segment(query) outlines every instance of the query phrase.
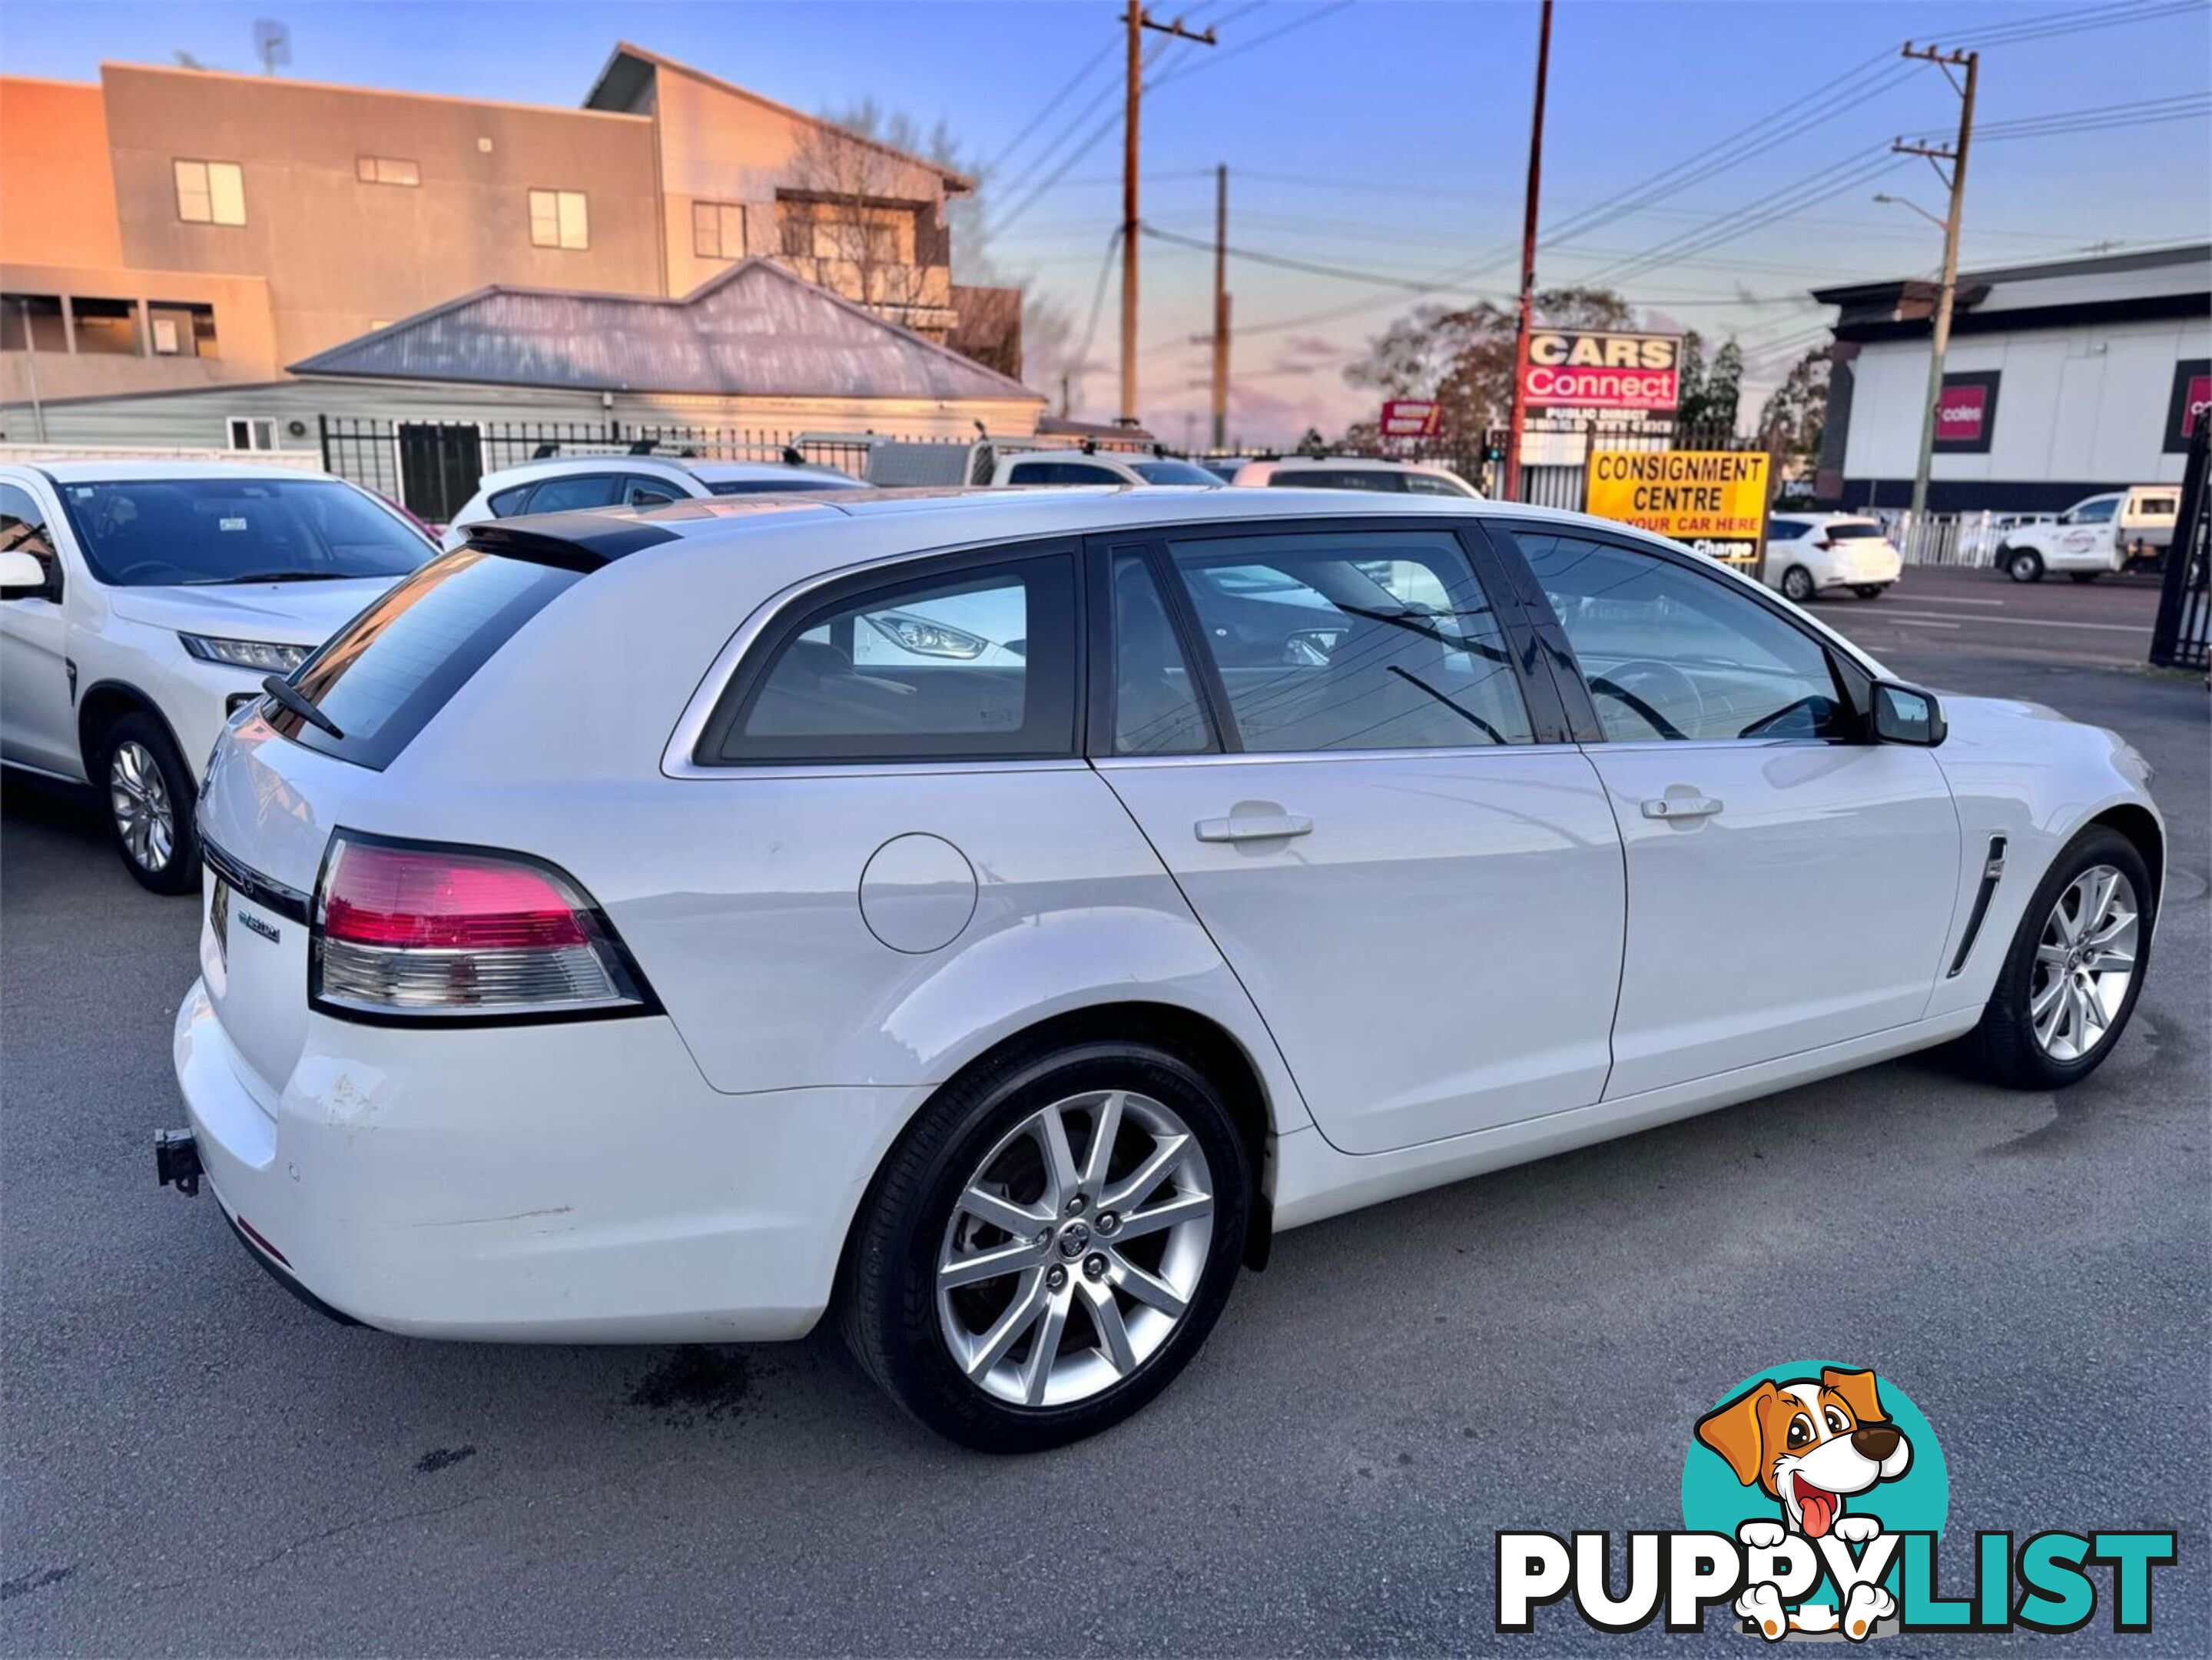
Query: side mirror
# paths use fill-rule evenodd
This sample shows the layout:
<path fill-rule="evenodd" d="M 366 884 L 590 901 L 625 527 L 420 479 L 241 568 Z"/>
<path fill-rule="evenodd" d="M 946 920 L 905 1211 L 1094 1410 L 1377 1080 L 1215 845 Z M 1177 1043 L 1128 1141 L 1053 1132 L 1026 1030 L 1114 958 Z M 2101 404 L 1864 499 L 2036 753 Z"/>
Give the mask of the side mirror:
<path fill-rule="evenodd" d="M 1929 747 L 1941 745 L 1948 733 L 1938 699 L 1930 692 L 1898 682 L 1875 682 L 1872 689 L 1872 726 L 1875 742 Z"/>
<path fill-rule="evenodd" d="M 48 587 L 46 571 L 37 558 L 28 552 L 15 550 L 0 553 L 0 598 L 21 598 L 44 592 Z"/>

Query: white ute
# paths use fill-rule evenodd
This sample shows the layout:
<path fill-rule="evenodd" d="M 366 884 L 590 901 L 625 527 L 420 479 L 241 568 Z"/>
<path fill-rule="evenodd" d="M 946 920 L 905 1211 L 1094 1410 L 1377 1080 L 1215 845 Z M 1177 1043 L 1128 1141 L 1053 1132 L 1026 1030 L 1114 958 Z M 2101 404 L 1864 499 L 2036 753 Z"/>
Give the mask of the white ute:
<path fill-rule="evenodd" d="M 969 1444 L 1008 1451 L 1064 1444 L 1136 1412 L 1189 1361 L 1271 1232 L 1960 1038 L 1984 1075 L 2049 1096 L 2111 1054 L 2140 990 L 2165 862 L 2142 759 L 2116 736 L 2029 705 L 1918 691 L 1787 602 L 1707 558 L 1615 524 L 1510 504 L 1330 490 L 1129 489 L 714 501 L 488 526 L 398 587 L 224 732 L 201 801 L 209 872 L 198 974 L 176 1014 L 173 1061 L 191 1128 L 157 1143 L 157 1174 L 206 1186 L 259 1262 L 343 1316 L 393 1333 L 475 1341 L 733 1342 L 799 1337 L 834 1308 L 860 1363 L 920 1420 Z"/>
<path fill-rule="evenodd" d="M 2078 501 L 2054 520 L 2016 526 L 2008 531 L 1996 556 L 1996 566 L 2017 582 L 2039 581 L 2046 572 L 2063 573 L 2076 582 L 2093 582 L 2104 575 L 2124 571 L 2131 562 L 2160 557 L 2172 543 L 2181 489 L 2177 485 L 2141 485 Z"/>
<path fill-rule="evenodd" d="M 155 892 L 196 891 L 199 876 L 193 806 L 199 778 L 226 718 L 259 693 L 264 676 L 288 674 L 339 627 L 436 551 L 413 524 L 379 498 L 338 478 L 294 469 L 168 461 L 0 465 L 0 757 L 10 766 L 98 787 L 106 794 L 117 849 L 133 877 Z"/>

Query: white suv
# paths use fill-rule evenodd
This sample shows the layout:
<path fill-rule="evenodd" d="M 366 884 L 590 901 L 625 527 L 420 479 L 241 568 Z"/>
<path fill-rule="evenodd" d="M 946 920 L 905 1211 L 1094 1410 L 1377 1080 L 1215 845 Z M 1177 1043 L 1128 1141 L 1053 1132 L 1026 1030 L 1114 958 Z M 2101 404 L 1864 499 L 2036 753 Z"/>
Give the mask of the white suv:
<path fill-rule="evenodd" d="M 1220 477 L 1194 463 L 1176 458 L 1145 453 L 1114 453 L 1062 449 L 999 453 L 995 458 L 990 483 L 1002 486 L 1070 485 L 1219 487 Z"/>
<path fill-rule="evenodd" d="M 299 470 L 158 461 L 0 465 L 0 757 L 8 765 L 105 789 L 118 849 L 131 874 L 153 891 L 176 893 L 196 889 L 200 877 L 192 808 L 198 779 L 227 716 L 260 693 L 264 676 L 289 673 L 341 625 L 436 551 L 413 525 L 376 497 L 342 480 Z"/>
<path fill-rule="evenodd" d="M 1240 487 L 1355 489 L 1480 500 L 1480 492 L 1457 474 L 1444 466 L 1381 458 L 1351 456 L 1308 457 L 1300 456 L 1247 461 L 1235 472 L 1231 483 Z"/>
<path fill-rule="evenodd" d="M 1693 552 L 1602 521 L 1518 506 L 1327 491 L 1154 489 L 825 496 L 495 524 L 397 588 L 222 736 L 202 799 L 209 903 L 173 1055 L 191 1129 L 157 1142 L 157 1173 L 209 1188 L 259 1262 L 343 1316 L 398 1334 L 542 1341 L 735 1342 L 799 1336 L 834 1308 L 861 1363 L 918 1417 L 964 1442 L 1007 1450 L 1064 1443 L 1136 1411 L 1185 1365 L 1273 1231 L 1966 1036 L 1985 1072 L 2042 1091 L 2084 1078 L 2114 1047 L 2140 988 L 2164 860 L 2141 761 L 2118 738 L 2025 704 L 1915 691 L 1785 601 Z"/>
<path fill-rule="evenodd" d="M 501 470 L 483 477 L 477 493 L 459 509 L 444 532 L 443 545 L 449 550 L 462 544 L 471 525 L 525 514 L 617 507 L 647 508 L 682 500 L 751 494 L 804 493 L 865 488 L 858 480 L 826 465 L 695 459 L 662 456 L 602 453 L 546 459 Z"/>

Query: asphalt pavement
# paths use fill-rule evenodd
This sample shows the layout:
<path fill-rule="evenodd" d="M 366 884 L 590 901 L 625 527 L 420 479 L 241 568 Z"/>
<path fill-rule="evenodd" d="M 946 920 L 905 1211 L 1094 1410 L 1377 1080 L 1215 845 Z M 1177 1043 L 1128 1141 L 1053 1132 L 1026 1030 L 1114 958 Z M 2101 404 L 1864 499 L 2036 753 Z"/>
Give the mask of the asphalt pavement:
<path fill-rule="evenodd" d="M 2153 762 L 2173 831 L 2172 879 L 2142 1005 L 2119 1049 L 2092 1080 L 2059 1097 L 1985 1088 L 1918 1056 L 1286 1234 L 1265 1274 L 1244 1278 L 1208 1347 L 1165 1397 L 1124 1428 L 1059 1454 L 1006 1461 L 959 1452 L 908 1424 L 872 1392 L 826 1334 L 781 1347 L 599 1348 L 431 1345 L 330 1324 L 280 1292 L 234 1243 L 213 1203 L 155 1190 L 148 1137 L 179 1117 L 167 1056 L 171 1013 L 191 975 L 197 905 L 143 895 L 124 876 L 82 803 L 9 780 L 0 814 L 0 1378 L 4 1389 L 0 1646 L 6 1653 L 1266 1653 L 1498 1651 L 1599 1654 L 1751 1640 L 1720 1633 L 1601 1639 L 1556 1607 L 1525 1637 L 1492 1632 L 1493 1531 L 1674 1527 L 1692 1420 L 1748 1373 L 1807 1356 L 1875 1367 L 1926 1413 L 1948 1457 L 1954 1531 L 2179 1528 L 2180 1563 L 2159 1573 L 2154 1633 L 2116 1638 L 2106 1614 L 2073 1638 L 1969 1638 L 1971 1650 L 2203 1654 L 2212 1622 L 2212 1087 L 2207 702 L 2201 680 L 2142 671 L 2134 637 L 2052 623 L 2148 624 L 2140 593 L 1915 571 L 1883 599 L 1820 607 L 1905 675 L 1942 689 L 2028 696 L 2127 734 Z M 1960 1639 L 1887 1638 L 1882 1656 L 1969 1652 Z"/>

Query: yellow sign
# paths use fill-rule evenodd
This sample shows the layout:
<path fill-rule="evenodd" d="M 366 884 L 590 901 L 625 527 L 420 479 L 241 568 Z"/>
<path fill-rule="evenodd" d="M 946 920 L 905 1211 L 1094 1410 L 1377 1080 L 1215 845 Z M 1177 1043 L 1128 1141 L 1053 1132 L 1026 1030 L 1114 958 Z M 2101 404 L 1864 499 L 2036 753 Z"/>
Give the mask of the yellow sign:
<path fill-rule="evenodd" d="M 1756 560 L 1763 540 L 1768 493 L 1769 456 L 1764 452 L 1625 451 L 1592 451 L 1587 469 L 1587 510 L 1592 514 L 1626 523 L 1681 542 L 1717 559 L 1741 562 Z"/>

